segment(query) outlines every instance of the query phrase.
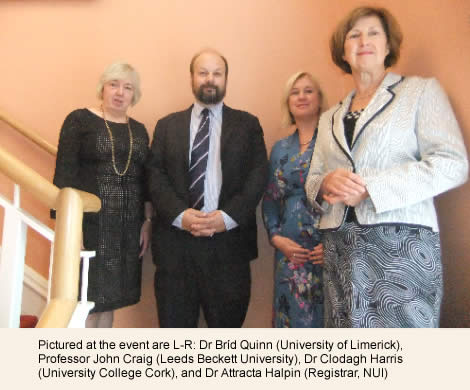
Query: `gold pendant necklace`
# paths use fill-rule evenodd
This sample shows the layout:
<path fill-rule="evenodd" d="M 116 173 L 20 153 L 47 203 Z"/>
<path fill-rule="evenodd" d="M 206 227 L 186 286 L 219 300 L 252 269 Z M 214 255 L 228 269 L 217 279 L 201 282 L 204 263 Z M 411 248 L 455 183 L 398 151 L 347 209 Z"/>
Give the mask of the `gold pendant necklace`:
<path fill-rule="evenodd" d="M 313 139 L 315 135 L 316 129 L 315 129 L 312 136 L 310 140 L 307 141 L 302 143 L 301 141 L 300 143 L 300 133 L 299 136 L 299 144 L 300 146 L 304 146 L 310 144 L 310 143 Z"/>
<path fill-rule="evenodd" d="M 104 121 L 110 138 L 111 144 L 112 160 L 113 168 L 115 172 L 118 176 L 124 176 L 127 172 L 130 165 L 131 158 L 133 149 L 133 138 L 131 129 L 129 121 L 129 118 L 126 116 L 129 134 L 129 141 L 130 145 L 128 157 L 126 165 L 124 170 L 121 174 L 117 169 L 115 159 L 115 153 L 114 142 L 111 130 L 109 125 L 105 117 L 105 112 L 103 108 L 101 106 Z"/>

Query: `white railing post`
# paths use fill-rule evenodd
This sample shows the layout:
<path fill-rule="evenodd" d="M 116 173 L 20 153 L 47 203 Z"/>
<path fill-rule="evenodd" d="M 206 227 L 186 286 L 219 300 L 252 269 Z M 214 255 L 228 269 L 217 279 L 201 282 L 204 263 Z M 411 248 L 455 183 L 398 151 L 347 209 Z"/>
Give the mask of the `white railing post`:
<path fill-rule="evenodd" d="M 5 208 L 2 247 L 2 256 L 0 266 L 0 328 L 18 328 L 20 321 L 24 271 L 26 236 L 27 229 L 26 225 L 14 208 Z"/>
<path fill-rule="evenodd" d="M 73 314 L 69 324 L 68 328 L 85 328 L 85 323 L 88 316 L 89 312 L 94 306 L 94 302 L 88 302 L 87 297 L 88 282 L 89 264 L 90 258 L 95 257 L 96 253 L 95 251 L 86 251 L 82 250 L 80 253 L 82 260 L 81 295 L 81 299 L 76 308 Z"/>
<path fill-rule="evenodd" d="M 29 214 L 20 208 L 20 186 L 15 183 L 12 201 L 0 194 L 0 206 L 5 209 L 3 232 L 3 256 L 0 260 L 0 328 L 5 327 L 15 328 L 19 327 L 22 305 L 23 286 L 24 284 L 25 254 L 27 230 L 30 227 L 51 242 L 53 247 L 54 233 L 51 229 Z"/>
<path fill-rule="evenodd" d="M 51 295 L 52 277 L 52 273 L 54 256 L 54 241 L 51 241 L 50 254 L 49 264 L 48 279 L 48 284 L 47 303 L 51 302 L 50 301 Z"/>
<path fill-rule="evenodd" d="M 16 209 L 20 209 L 20 198 L 21 200 L 20 193 L 20 187 L 19 185 L 15 183 L 14 186 L 13 204 Z"/>

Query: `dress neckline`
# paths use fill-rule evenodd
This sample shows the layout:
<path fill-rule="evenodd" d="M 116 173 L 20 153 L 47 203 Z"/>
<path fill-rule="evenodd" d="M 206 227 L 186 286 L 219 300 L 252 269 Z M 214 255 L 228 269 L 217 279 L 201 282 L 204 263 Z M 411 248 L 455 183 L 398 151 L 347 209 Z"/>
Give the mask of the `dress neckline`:
<path fill-rule="evenodd" d="M 345 116 L 345 119 L 349 119 L 348 120 L 352 119 L 357 120 L 363 112 L 364 110 L 364 108 L 361 108 L 363 109 L 352 111 L 348 111 Z"/>
<path fill-rule="evenodd" d="M 297 128 L 293 134 L 296 141 L 296 144 L 298 148 L 298 153 L 296 153 L 300 156 L 303 156 L 307 151 L 307 150 L 311 148 L 313 140 L 314 141 L 315 140 L 318 133 L 318 128 L 316 127 L 314 131 L 314 133 L 311 139 L 308 144 L 304 144 L 307 145 L 307 146 L 303 152 L 301 150 L 302 145 L 300 145 L 300 142 L 299 131 Z"/>
<path fill-rule="evenodd" d="M 90 113 L 94 116 L 104 121 L 104 118 L 101 116 L 97 114 L 88 108 L 85 108 L 86 111 Z M 127 123 L 125 122 L 117 122 L 107 119 L 105 120 L 109 123 L 110 123 L 118 125 L 126 125 L 127 127 Z M 129 119 L 130 120 L 131 120 L 130 116 Z"/>

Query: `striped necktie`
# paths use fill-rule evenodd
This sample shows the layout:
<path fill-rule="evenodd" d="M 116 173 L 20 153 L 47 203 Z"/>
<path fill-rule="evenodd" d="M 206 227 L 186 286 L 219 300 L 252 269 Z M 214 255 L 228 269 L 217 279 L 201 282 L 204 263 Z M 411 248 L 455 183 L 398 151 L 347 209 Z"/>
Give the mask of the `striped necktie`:
<path fill-rule="evenodd" d="M 189 193 L 190 203 L 190 207 L 199 210 L 201 210 L 204 205 L 204 186 L 207 164 L 209 148 L 209 132 L 210 124 L 209 111 L 206 107 L 201 114 L 202 116 L 201 121 L 192 146 L 190 168 L 189 167 L 190 181 Z"/>

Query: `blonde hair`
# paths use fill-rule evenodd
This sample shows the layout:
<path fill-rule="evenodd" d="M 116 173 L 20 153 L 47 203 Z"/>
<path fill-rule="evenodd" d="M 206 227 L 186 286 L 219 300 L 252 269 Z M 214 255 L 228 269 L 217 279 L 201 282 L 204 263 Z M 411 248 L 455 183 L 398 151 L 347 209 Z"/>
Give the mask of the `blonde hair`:
<path fill-rule="evenodd" d="M 97 96 L 101 101 L 103 98 L 103 88 L 105 83 L 112 80 L 120 80 L 129 79 L 134 87 L 134 92 L 131 104 L 132 106 L 136 104 L 139 100 L 141 96 L 140 82 L 140 78 L 138 72 L 129 64 L 125 62 L 120 61 L 116 61 L 107 67 L 102 74 L 98 82 L 97 87 Z"/>
<path fill-rule="evenodd" d="M 289 109 L 289 99 L 291 91 L 295 83 L 300 79 L 304 77 L 308 77 L 314 86 L 317 90 L 319 97 L 319 114 L 325 111 L 327 106 L 326 99 L 322 90 L 317 80 L 313 77 L 311 73 L 304 71 L 299 71 L 294 74 L 287 80 L 282 97 L 281 102 L 281 124 L 283 128 L 287 128 L 294 124 L 295 120 Z"/>

